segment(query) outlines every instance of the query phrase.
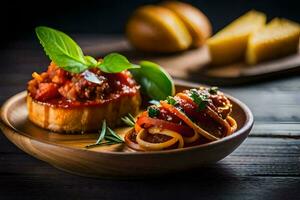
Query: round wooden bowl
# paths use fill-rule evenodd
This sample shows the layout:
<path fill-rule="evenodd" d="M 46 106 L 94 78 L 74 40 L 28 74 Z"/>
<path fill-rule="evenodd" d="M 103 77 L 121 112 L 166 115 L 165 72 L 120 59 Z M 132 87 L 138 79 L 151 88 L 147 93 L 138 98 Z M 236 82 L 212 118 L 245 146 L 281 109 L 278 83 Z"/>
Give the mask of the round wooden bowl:
<path fill-rule="evenodd" d="M 98 137 L 98 133 L 71 135 L 61 134 L 45 130 L 36 126 L 28 120 L 28 114 L 26 106 L 26 91 L 15 95 L 6 101 L 1 109 L 1 129 L 8 139 L 25 152 L 62 170 L 85 176 L 100 177 L 123 177 L 128 178 L 138 176 L 144 176 L 169 173 L 195 168 L 205 164 L 214 163 L 224 158 L 236 149 L 245 139 L 248 135 L 253 125 L 253 115 L 247 106 L 239 100 L 227 95 L 233 104 L 233 111 L 232 115 L 238 123 L 238 129 L 234 134 L 216 141 L 210 143 L 182 149 L 158 151 L 156 152 L 137 152 L 129 148 L 123 144 L 119 144 L 108 146 L 103 146 L 90 149 L 85 148 L 86 145 L 94 143 Z M 200 85 L 186 83 L 176 83 L 176 92 L 186 89 L 197 87 Z M 122 137 L 128 128 L 115 129 Z"/>

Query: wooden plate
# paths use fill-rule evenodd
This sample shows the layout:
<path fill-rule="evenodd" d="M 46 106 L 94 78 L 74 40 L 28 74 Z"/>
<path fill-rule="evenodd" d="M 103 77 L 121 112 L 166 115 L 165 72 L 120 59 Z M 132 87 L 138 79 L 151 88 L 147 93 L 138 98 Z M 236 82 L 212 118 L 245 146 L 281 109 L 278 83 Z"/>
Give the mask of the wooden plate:
<path fill-rule="evenodd" d="M 140 52 L 133 49 L 128 43 L 125 38 L 116 37 L 116 38 L 90 38 L 84 43 L 85 49 L 84 49 L 87 53 L 98 57 L 102 57 L 108 53 L 113 52 L 118 52 L 125 55 L 133 62 L 138 62 L 141 60 L 148 60 L 156 62 L 162 66 L 175 78 L 204 83 L 218 85 L 231 85 L 248 83 L 263 80 L 267 80 L 271 78 L 282 77 L 298 74 L 300 73 L 300 51 L 296 54 L 260 63 L 260 64 L 250 66 L 243 62 L 239 62 L 222 66 L 210 66 L 210 58 L 208 48 L 204 46 L 200 48 L 188 50 L 183 52 L 170 54 L 152 54 Z"/>
<path fill-rule="evenodd" d="M 154 152 L 137 152 L 128 148 L 123 144 L 119 144 L 108 146 L 104 146 L 86 150 L 85 146 L 95 142 L 98 134 L 65 135 L 47 131 L 36 126 L 27 119 L 27 111 L 25 97 L 27 92 L 25 91 L 15 95 L 6 101 L 2 107 L 1 112 L 1 129 L 8 139 L 25 152 L 58 168 L 72 173 L 87 176 L 94 176 L 109 177 L 113 176 L 124 177 L 143 176 L 168 173 L 199 167 L 203 164 L 214 163 L 222 159 L 228 155 L 241 144 L 248 135 L 253 125 L 253 117 L 251 112 L 246 105 L 234 98 L 229 96 L 233 104 L 233 116 L 236 120 L 238 124 L 238 130 L 232 135 L 217 141 L 202 145 L 176 150 L 170 150 Z M 181 83 L 176 86 L 177 91 L 194 87 L 199 85 Z M 121 128 L 116 130 L 122 137 L 128 128 Z"/>

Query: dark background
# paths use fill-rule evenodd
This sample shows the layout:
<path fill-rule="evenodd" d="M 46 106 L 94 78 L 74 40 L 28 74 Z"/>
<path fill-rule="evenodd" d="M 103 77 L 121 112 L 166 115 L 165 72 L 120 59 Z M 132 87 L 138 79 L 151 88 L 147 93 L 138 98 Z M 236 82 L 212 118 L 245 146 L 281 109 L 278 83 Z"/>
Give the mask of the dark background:
<path fill-rule="evenodd" d="M 299 76 L 291 77 L 282 76 L 282 80 L 275 80 L 263 83 L 257 83 L 241 86 L 224 88 L 224 92 L 228 93 L 246 103 L 254 113 L 255 119 L 254 127 L 249 137 L 238 149 L 225 159 L 216 164 L 177 175 L 172 177 L 135 180 L 118 180 L 85 178 L 62 172 L 48 164 L 29 156 L 14 145 L 0 132 L 0 199 L 85 199 L 137 199 L 141 200 L 150 199 L 227 199 L 231 200 L 240 199 L 251 200 L 262 199 L 299 200 L 300 172 L 300 118 L 299 101 L 300 81 Z M 11 0 L 0 3 L 0 20 L 2 37 L 0 37 L 0 105 L 11 96 L 26 89 L 26 83 L 30 78 L 30 74 L 34 71 L 42 71 L 49 64 L 49 60 L 35 38 L 34 27 L 40 25 L 45 25 L 60 29 L 66 33 L 105 34 L 118 34 L 122 33 L 126 21 L 133 10 L 140 5 L 157 1 L 118 0 L 98 1 L 81 1 L 45 0 L 34 3 L 29 0 Z M 255 9 L 265 12 L 269 19 L 276 16 L 288 18 L 300 22 L 300 1 L 278 0 L 269 1 L 263 0 L 225 0 L 221 1 L 211 0 L 190 1 L 210 17 L 215 32 L 234 19 L 250 9 Z"/>
<path fill-rule="evenodd" d="M 23 39 L 30 39 L 34 38 L 34 27 L 41 25 L 45 25 L 62 30 L 67 33 L 109 34 L 119 34 L 123 32 L 125 23 L 128 18 L 134 9 L 140 5 L 161 2 L 153 0 L 130 0 L 86 1 L 66 1 L 60 0 L 38 1 L 23 1 L 11 0 L 1 4 L 0 14 L 1 26 L 1 47 L 4 48 L 12 41 Z M 221 1 L 213 0 L 190 0 L 185 2 L 191 3 L 199 8 L 208 16 L 212 23 L 214 32 L 223 27 L 234 19 L 251 9 L 256 9 L 265 12 L 270 20 L 274 17 L 283 17 L 300 22 L 300 1 L 280 0 L 225 0 Z"/>

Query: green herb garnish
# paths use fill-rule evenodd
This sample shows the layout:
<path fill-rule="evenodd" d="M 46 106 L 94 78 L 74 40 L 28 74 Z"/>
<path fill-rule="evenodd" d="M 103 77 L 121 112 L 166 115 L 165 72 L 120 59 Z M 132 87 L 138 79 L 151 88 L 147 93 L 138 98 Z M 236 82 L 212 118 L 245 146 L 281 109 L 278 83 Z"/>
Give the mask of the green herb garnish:
<path fill-rule="evenodd" d="M 96 142 L 96 143 L 85 146 L 87 148 L 92 148 L 97 146 L 108 145 L 123 143 L 125 141 L 122 138 L 106 125 L 106 121 L 104 120 L 102 124 L 102 126 L 99 137 Z"/>
<path fill-rule="evenodd" d="M 69 36 L 64 33 L 51 28 L 41 26 L 35 29 L 37 36 L 46 53 L 50 58 L 54 62 L 61 67 L 66 70 L 74 73 L 78 73 L 82 72 L 88 68 L 93 61 L 92 61 L 91 57 L 85 57 L 81 49 L 74 40 L 72 40 Z"/>
<path fill-rule="evenodd" d="M 166 98 L 167 103 L 171 105 L 176 105 L 177 103 L 177 101 L 173 98 L 175 97 L 169 96 Z"/>
<path fill-rule="evenodd" d="M 135 125 L 135 121 L 136 121 L 134 117 L 129 113 L 128 112 L 128 116 L 125 116 L 120 119 L 127 125 L 133 127 Z"/>
<path fill-rule="evenodd" d="M 151 99 L 158 100 L 162 100 L 166 98 L 167 96 L 171 96 L 175 94 L 175 89 L 173 81 L 169 74 L 161 67 L 158 65 L 152 62 L 147 61 L 143 61 L 139 63 L 139 64 L 141 68 L 135 69 L 130 69 L 130 71 L 133 75 L 134 79 L 141 85 L 141 89 L 143 93 L 147 94 Z"/>
<path fill-rule="evenodd" d="M 44 26 L 40 26 L 35 29 L 38 38 L 46 53 L 55 64 L 67 71 L 74 73 L 80 73 L 92 67 L 98 67 L 103 71 L 109 73 L 116 73 L 132 68 L 139 68 L 139 66 L 130 63 L 127 58 L 117 53 L 112 53 L 104 57 L 102 62 L 98 61 L 94 58 L 90 56 L 85 56 L 82 51 L 78 44 L 71 38 L 63 32 Z"/>
<path fill-rule="evenodd" d="M 219 89 L 219 88 L 214 86 L 214 87 L 209 88 L 209 90 L 208 90 L 210 94 L 217 94 L 217 93 Z"/>
<path fill-rule="evenodd" d="M 160 110 L 155 106 L 152 106 L 148 107 L 148 113 L 149 117 L 154 118 L 152 117 L 156 117 L 160 114 Z"/>
<path fill-rule="evenodd" d="M 106 133 L 105 137 L 104 137 L 106 141 L 111 142 L 119 143 L 123 143 L 124 141 L 118 134 L 114 132 L 111 128 L 107 127 L 108 132 Z"/>
<path fill-rule="evenodd" d="M 132 73 L 134 78 L 141 86 L 141 90 L 152 99 L 157 100 L 161 100 L 170 95 L 174 95 L 175 90 L 173 81 L 169 74 L 161 67 L 154 63 L 147 61 L 142 61 L 137 65 L 130 63 L 126 57 L 117 53 L 112 53 L 105 56 L 102 61 L 98 61 L 93 57 L 84 55 L 80 47 L 71 37 L 60 31 L 44 26 L 40 26 L 35 29 L 38 38 L 46 53 L 55 64 L 67 71 L 74 73 L 82 73 L 90 68 L 98 67 L 102 71 L 108 73 L 116 73 L 121 72 L 127 69 Z M 89 76 L 89 80 L 93 80 L 94 82 L 98 82 L 95 77 Z"/>
<path fill-rule="evenodd" d="M 100 63 L 99 68 L 103 71 L 107 73 L 116 73 L 126 70 L 124 69 L 141 68 L 139 67 L 141 66 L 130 63 L 126 57 L 120 54 L 116 53 L 112 53 L 104 57 L 103 62 Z"/>
<path fill-rule="evenodd" d="M 196 89 L 192 89 L 191 91 L 190 89 L 190 96 L 193 100 L 198 106 L 198 111 L 200 111 L 204 109 L 205 109 L 206 105 L 207 105 L 208 101 L 209 100 L 207 95 L 203 94 L 199 94 Z"/>

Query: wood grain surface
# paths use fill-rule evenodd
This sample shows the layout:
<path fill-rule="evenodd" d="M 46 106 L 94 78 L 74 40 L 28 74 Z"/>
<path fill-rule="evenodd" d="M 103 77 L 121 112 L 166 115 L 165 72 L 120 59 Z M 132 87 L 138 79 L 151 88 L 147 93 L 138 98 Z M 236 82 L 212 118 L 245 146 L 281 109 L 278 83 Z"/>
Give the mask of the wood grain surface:
<path fill-rule="evenodd" d="M 43 162 L 33 158 L 24 153 L 12 144 L 0 133 L 0 199 L 66 199 L 70 198 L 77 199 L 167 199 L 287 199 L 299 199 L 300 193 L 299 187 L 300 183 L 300 112 L 299 104 L 300 100 L 300 78 L 297 74 L 293 77 L 287 77 L 283 76 L 278 80 L 247 85 L 221 88 L 226 92 L 240 99 L 248 105 L 255 115 L 255 124 L 250 136 L 233 154 L 216 164 L 189 171 L 185 173 L 172 175 L 165 177 L 156 177 L 149 179 L 128 180 L 108 179 L 97 179 L 81 177 L 62 172 Z M 1 50 L 0 99 L 1 104 L 9 97 L 25 89 L 27 80 L 29 80 L 32 71 L 41 72 L 49 62 L 36 41 L 21 41 L 13 44 L 7 50 Z M 91 42 L 97 44 L 97 40 L 89 41 L 88 36 L 74 36 L 84 48 L 89 49 Z"/>

